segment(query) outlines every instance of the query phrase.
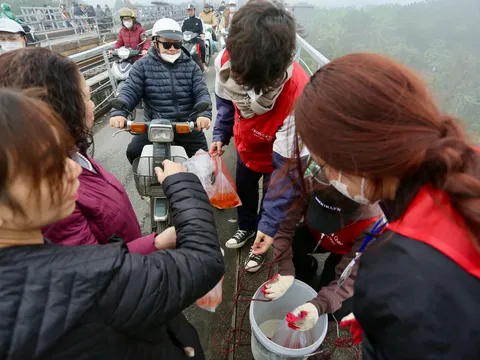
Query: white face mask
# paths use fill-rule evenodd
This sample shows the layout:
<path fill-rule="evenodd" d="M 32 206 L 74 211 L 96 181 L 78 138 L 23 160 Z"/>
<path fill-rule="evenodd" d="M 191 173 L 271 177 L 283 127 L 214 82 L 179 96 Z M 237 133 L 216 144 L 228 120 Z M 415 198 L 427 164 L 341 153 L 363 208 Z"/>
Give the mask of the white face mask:
<path fill-rule="evenodd" d="M 171 54 L 161 53 L 160 55 L 162 59 L 166 61 L 166 62 L 173 63 L 180 57 L 181 53 L 176 54 L 172 55 Z"/>
<path fill-rule="evenodd" d="M 0 42 L 1 49 L 6 52 L 13 50 L 24 48 L 24 43 L 18 42 Z"/>
<path fill-rule="evenodd" d="M 370 204 L 370 201 L 366 198 L 364 197 L 365 177 L 362 177 L 361 188 L 361 194 L 359 195 L 355 195 L 354 197 L 348 192 L 347 185 L 341 182 L 342 173 L 340 170 L 338 180 L 331 180 L 330 183 L 335 189 L 348 198 L 358 203 L 363 204 Z"/>
<path fill-rule="evenodd" d="M 230 8 L 230 12 L 235 12 L 236 8 L 235 6 L 230 6 L 229 10 Z"/>
<path fill-rule="evenodd" d="M 123 24 L 125 27 L 129 29 L 132 28 L 133 24 L 133 22 L 131 21 L 124 21 Z"/>

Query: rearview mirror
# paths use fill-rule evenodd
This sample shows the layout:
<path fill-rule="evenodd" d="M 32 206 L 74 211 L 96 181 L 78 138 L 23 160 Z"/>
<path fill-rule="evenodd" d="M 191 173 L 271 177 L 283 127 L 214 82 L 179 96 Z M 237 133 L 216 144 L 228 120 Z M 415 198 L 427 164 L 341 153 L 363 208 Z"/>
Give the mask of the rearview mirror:
<path fill-rule="evenodd" d="M 123 100 L 119 99 L 112 99 L 109 103 L 111 107 L 115 108 L 115 109 L 124 111 L 130 113 L 130 112 L 127 105 Z"/>
<path fill-rule="evenodd" d="M 196 113 L 200 113 L 205 111 L 209 108 L 210 104 L 206 102 L 201 102 L 196 104 L 195 103 L 194 109 Z"/>
<path fill-rule="evenodd" d="M 140 37 L 142 41 L 145 41 L 149 38 L 148 37 L 146 33 L 142 33 L 140 36 Z"/>

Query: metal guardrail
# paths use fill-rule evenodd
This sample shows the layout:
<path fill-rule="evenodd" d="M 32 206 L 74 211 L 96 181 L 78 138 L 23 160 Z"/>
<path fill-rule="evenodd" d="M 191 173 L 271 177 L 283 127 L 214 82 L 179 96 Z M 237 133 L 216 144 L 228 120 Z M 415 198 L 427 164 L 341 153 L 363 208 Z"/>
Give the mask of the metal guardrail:
<path fill-rule="evenodd" d="M 317 50 L 304 39 L 299 35 L 297 33 L 297 48 L 296 59 L 299 63 L 309 75 L 313 75 L 320 67 L 330 62 L 328 58 L 327 58 Z"/>
<path fill-rule="evenodd" d="M 62 14 L 62 9 L 58 7 L 21 7 L 22 15 L 18 16 L 28 26 L 32 29 L 32 34 L 37 37 L 38 41 L 32 44 L 46 46 L 52 49 L 52 44 L 65 42 L 67 37 L 71 37 L 70 41 L 77 41 L 79 44 L 83 33 L 85 38 L 90 37 L 97 37 L 101 40 L 103 35 L 111 33 L 118 33 L 122 25 L 117 11 L 111 15 L 100 17 L 88 17 L 84 16 L 80 17 L 73 15 L 73 9 L 69 9 L 70 19 L 65 19 Z M 170 5 L 166 6 L 146 6 L 135 8 L 137 15 L 137 20 L 143 24 L 152 24 L 162 18 L 168 17 L 180 21 L 186 17 L 186 11 L 183 7 L 175 5 Z"/>

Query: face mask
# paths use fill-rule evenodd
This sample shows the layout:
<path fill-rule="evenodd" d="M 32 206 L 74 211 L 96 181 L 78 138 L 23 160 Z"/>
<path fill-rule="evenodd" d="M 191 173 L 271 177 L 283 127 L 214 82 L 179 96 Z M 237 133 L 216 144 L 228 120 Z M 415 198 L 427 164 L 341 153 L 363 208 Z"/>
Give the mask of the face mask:
<path fill-rule="evenodd" d="M 175 54 L 174 55 L 162 53 L 160 55 L 162 59 L 166 61 L 166 62 L 173 63 L 180 57 L 181 53 Z"/>
<path fill-rule="evenodd" d="M 347 186 L 347 185 L 341 182 L 342 173 L 340 170 L 338 180 L 331 180 L 330 183 L 335 189 L 348 198 L 358 203 L 363 204 L 369 204 L 370 202 L 368 199 L 364 197 L 365 177 L 362 177 L 361 188 L 361 194 L 359 195 L 355 195 L 353 198 L 348 191 Z"/>
<path fill-rule="evenodd" d="M 237 9 L 236 8 L 235 6 L 231 6 L 230 8 L 230 12 L 233 12 Z"/>
<path fill-rule="evenodd" d="M 24 44 L 19 42 L 0 42 L 0 45 L 3 51 L 7 52 L 8 51 L 24 48 Z"/>
<path fill-rule="evenodd" d="M 129 29 L 132 28 L 133 24 L 133 22 L 131 21 L 124 21 L 123 24 L 125 27 Z"/>

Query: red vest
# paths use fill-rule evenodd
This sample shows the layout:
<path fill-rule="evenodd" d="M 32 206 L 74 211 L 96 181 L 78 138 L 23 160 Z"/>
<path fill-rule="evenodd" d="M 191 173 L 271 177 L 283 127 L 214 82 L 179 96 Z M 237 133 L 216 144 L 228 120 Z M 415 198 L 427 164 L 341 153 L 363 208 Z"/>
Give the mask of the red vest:
<path fill-rule="evenodd" d="M 293 70 L 292 77 L 287 81 L 272 110 L 262 115 L 256 115 L 249 119 L 242 118 L 238 109 L 235 104 L 235 123 L 233 131 L 236 148 L 243 163 L 249 168 L 257 172 L 268 174 L 273 172 L 272 158 L 273 146 L 276 137 L 276 133 L 283 124 L 285 120 L 292 112 L 296 101 L 300 96 L 304 87 L 310 79 L 299 64 L 295 61 Z M 230 59 L 227 51 L 224 51 L 221 61 L 221 67 Z"/>
<path fill-rule="evenodd" d="M 401 218 L 396 221 L 389 224 L 386 228 L 405 237 L 414 239 L 425 243 L 439 251 L 456 263 L 467 272 L 480 279 L 480 253 L 475 247 L 469 234 L 464 220 L 453 207 L 448 194 L 430 186 L 426 186 L 422 188 Z"/>
<path fill-rule="evenodd" d="M 320 244 L 321 248 L 328 252 L 344 255 L 350 252 L 359 236 L 380 217 L 378 216 L 372 219 L 367 219 L 356 221 L 345 226 L 334 234 L 324 234 L 313 229 L 307 225 L 311 233 Z"/>

